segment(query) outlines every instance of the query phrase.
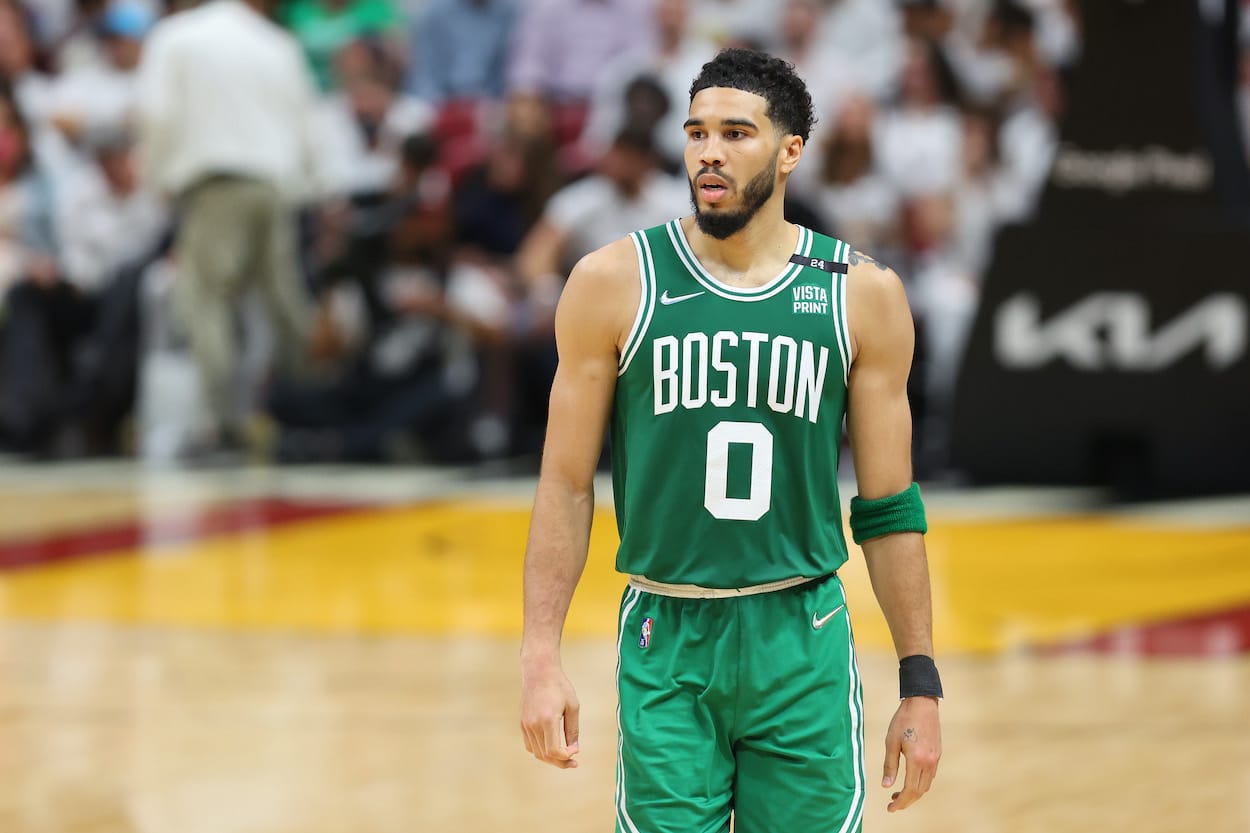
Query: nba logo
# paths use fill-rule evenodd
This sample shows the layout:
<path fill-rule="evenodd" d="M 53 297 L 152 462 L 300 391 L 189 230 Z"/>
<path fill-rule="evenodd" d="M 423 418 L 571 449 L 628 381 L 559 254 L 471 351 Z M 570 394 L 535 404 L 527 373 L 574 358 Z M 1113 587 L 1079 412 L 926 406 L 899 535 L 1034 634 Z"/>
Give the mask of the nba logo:
<path fill-rule="evenodd" d="M 649 647 L 652 631 L 653 621 L 651 617 L 647 617 L 642 622 L 639 641 L 639 647 L 644 649 Z"/>

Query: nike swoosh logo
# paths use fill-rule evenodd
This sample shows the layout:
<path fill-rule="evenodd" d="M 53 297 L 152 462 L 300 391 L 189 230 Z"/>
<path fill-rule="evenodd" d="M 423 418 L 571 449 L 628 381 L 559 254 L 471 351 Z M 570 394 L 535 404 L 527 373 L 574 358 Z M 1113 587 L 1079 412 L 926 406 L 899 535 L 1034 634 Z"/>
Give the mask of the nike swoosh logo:
<path fill-rule="evenodd" d="M 813 613 L 812 624 L 812 628 L 819 630 L 833 617 L 839 612 L 845 608 L 845 603 L 836 608 L 825 616 L 818 619 L 815 612 Z"/>
<path fill-rule="evenodd" d="M 670 296 L 666 289 L 659 298 L 662 305 L 670 305 L 696 297 L 705 293 L 701 291 L 679 296 Z"/>

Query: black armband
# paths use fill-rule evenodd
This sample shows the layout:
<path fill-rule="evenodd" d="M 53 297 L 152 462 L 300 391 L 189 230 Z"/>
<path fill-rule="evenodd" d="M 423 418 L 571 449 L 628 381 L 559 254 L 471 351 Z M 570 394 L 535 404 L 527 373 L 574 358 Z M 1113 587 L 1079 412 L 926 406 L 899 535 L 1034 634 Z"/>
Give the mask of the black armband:
<path fill-rule="evenodd" d="M 943 694 L 940 678 L 933 658 L 923 655 L 913 655 L 901 659 L 899 666 L 900 699 L 924 696 L 942 698 Z"/>

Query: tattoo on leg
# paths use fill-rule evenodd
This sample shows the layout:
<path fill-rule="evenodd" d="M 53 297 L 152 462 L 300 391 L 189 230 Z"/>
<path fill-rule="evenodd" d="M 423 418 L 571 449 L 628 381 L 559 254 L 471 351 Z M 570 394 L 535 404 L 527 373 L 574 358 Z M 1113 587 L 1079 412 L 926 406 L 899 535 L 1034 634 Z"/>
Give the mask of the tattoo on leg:
<path fill-rule="evenodd" d="M 887 271 L 887 267 L 871 257 L 861 252 L 853 250 L 850 254 L 848 261 L 851 265 L 870 264 L 882 271 Z"/>
<path fill-rule="evenodd" d="M 906 728 L 903 733 L 903 742 L 914 742 L 916 739 L 916 734 L 914 728 Z"/>

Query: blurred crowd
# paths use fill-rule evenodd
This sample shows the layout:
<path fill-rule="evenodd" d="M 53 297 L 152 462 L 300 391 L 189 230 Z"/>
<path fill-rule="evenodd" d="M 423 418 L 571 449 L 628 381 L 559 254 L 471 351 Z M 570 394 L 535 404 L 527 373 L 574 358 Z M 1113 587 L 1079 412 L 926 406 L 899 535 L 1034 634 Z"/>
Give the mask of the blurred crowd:
<path fill-rule="evenodd" d="M 153 459 L 187 459 L 249 449 L 284 461 L 485 459 L 529 454 L 539 447 L 554 364 L 553 315 L 565 275 L 580 256 L 628 232 L 689 212 L 689 190 L 681 160 L 688 85 L 704 61 L 725 44 L 765 49 L 792 61 L 810 84 L 819 122 L 788 191 L 790 219 L 850 241 L 903 275 L 921 331 L 915 377 L 921 437 L 940 451 L 945 407 L 997 226 L 1030 217 L 1054 153 L 1064 70 L 1080 57 L 1080 23 L 1069 0 L 287 0 L 169 0 L 0 0 L 0 445 L 35 455 L 134 453 Z"/>

